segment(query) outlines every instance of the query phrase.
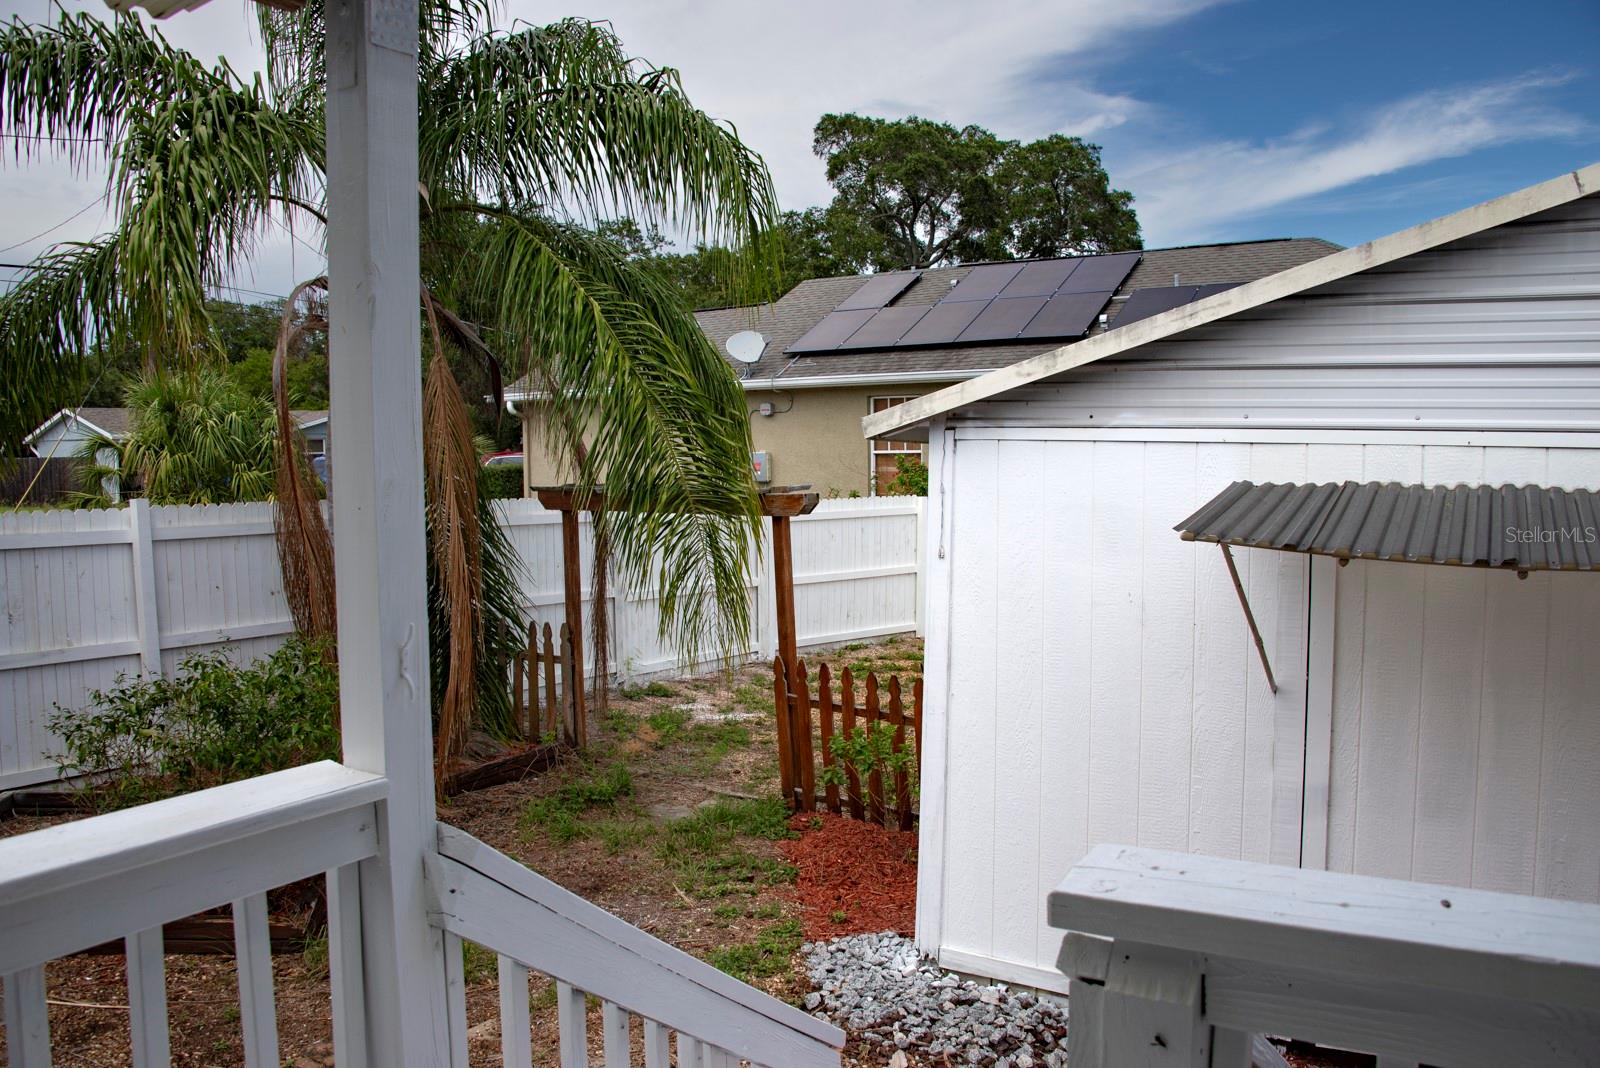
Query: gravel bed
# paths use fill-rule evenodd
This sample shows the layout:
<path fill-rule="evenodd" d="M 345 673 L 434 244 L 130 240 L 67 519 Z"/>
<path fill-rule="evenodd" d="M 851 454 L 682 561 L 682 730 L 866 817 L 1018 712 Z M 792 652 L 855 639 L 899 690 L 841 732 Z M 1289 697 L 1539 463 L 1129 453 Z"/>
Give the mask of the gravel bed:
<path fill-rule="evenodd" d="M 908 1053 L 948 1058 L 947 1063 L 1015 1068 L 1066 1068 L 1067 1009 L 1064 1005 L 998 985 L 985 985 L 948 973 L 921 955 L 909 939 L 887 932 L 851 936 L 803 945 L 808 975 L 818 989 L 805 997 L 804 1007 L 815 1015 L 833 1022 L 882 1051 L 888 1066 L 901 1068 L 908 1063 Z"/>

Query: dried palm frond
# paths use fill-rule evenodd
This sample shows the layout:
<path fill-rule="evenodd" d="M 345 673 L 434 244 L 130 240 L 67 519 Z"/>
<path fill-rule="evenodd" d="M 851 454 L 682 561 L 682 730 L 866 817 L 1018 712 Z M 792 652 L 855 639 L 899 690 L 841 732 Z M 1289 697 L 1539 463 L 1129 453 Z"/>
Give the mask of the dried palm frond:
<path fill-rule="evenodd" d="M 316 278 L 295 288 L 285 305 L 273 360 L 273 387 L 277 427 L 276 442 L 274 527 L 285 595 L 298 630 L 307 637 L 325 641 L 325 647 L 333 650 L 336 637 L 336 601 L 332 539 L 322 512 L 320 482 L 306 459 L 303 441 L 291 414 L 287 383 L 287 365 L 292 345 L 303 333 L 326 329 L 326 321 L 318 314 L 308 314 L 295 323 L 295 306 L 301 297 L 315 290 L 326 290 L 326 278 Z"/>
<path fill-rule="evenodd" d="M 431 302 L 425 300 L 434 348 L 424 381 L 423 412 L 424 474 L 427 489 L 426 510 L 443 634 L 434 637 L 444 643 L 445 658 L 442 698 L 438 703 L 434 766 L 437 787 L 465 750 L 477 696 L 476 660 L 483 624 L 478 465 L 468 410 L 446 356 Z"/>

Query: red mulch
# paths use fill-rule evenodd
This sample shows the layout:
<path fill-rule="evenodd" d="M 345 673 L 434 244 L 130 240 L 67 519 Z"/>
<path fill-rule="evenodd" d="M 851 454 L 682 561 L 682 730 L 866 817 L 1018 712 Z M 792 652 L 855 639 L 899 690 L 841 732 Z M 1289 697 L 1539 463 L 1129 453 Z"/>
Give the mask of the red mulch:
<path fill-rule="evenodd" d="M 917 833 L 890 830 L 836 814 L 797 814 L 789 824 L 801 837 L 781 843 L 781 852 L 798 871 L 792 894 L 803 908 L 806 938 L 817 940 L 852 934 L 893 930 L 907 936 L 914 932 Z"/>

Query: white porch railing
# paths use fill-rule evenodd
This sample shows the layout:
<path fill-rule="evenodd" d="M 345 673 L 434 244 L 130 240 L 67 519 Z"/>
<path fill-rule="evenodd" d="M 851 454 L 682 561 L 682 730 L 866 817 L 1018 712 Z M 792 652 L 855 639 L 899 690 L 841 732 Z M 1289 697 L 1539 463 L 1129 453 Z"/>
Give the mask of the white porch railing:
<path fill-rule="evenodd" d="M 44 969 L 48 961 L 119 937 L 125 940 L 134 1068 L 155 1068 L 170 1062 L 161 925 L 232 903 L 245 1062 L 250 1068 L 279 1066 L 266 890 L 322 873 L 328 877 L 329 949 L 335 1056 L 341 1068 L 369 1065 L 357 863 L 379 854 L 379 817 L 388 784 L 383 778 L 324 762 L 0 840 L 0 978 L 3 982 L 7 1051 L 10 1068 L 41 1068 L 51 1061 Z M 466 1012 L 460 940 L 466 938 L 500 951 L 502 1039 L 506 1066 L 531 1064 L 528 970 L 534 968 L 558 980 L 561 1066 L 588 1068 L 585 991 L 604 999 L 603 1041 L 607 1068 L 630 1064 L 630 1012 L 644 1018 L 644 1064 L 665 1066 L 669 1030 L 677 1032 L 679 1068 L 723 1068 L 747 1060 L 784 1066 L 837 1066 L 843 1033 L 696 960 L 543 879 L 468 835 L 440 825 L 440 855 L 422 859 L 436 908 L 428 919 L 445 933 L 437 965 L 444 972 L 452 1067 L 466 1065 Z"/>
<path fill-rule="evenodd" d="M 1600 1065 L 1600 906 L 1114 846 L 1099 846 L 1074 868 L 1049 898 L 1050 924 L 1068 930 L 1059 963 L 1070 982 L 1072 1068 L 1123 1068 L 1148 1065 L 1243 1068 L 1251 1063 L 1251 1036 L 1269 1033 L 1377 1054 L 1381 1068 L 1435 1064 L 1453 1068 Z"/>
<path fill-rule="evenodd" d="M 669 1031 L 677 1031 L 677 1068 L 736 1068 L 740 1060 L 786 1068 L 838 1066 L 844 1032 L 745 984 L 646 933 L 542 877 L 462 831 L 440 823 L 438 858 L 429 862 L 429 881 L 437 903 L 433 919 L 447 934 L 446 960 L 460 968 L 459 940 L 466 939 L 498 952 L 503 1064 L 520 1067 L 530 1065 L 527 986 L 530 968 L 557 980 L 561 1065 L 588 1066 L 585 993 L 601 998 L 606 1068 L 630 1065 L 631 1015 L 642 1018 L 645 1068 L 667 1068 Z M 453 1068 L 466 1065 L 464 990 L 459 973 L 450 977 Z"/>

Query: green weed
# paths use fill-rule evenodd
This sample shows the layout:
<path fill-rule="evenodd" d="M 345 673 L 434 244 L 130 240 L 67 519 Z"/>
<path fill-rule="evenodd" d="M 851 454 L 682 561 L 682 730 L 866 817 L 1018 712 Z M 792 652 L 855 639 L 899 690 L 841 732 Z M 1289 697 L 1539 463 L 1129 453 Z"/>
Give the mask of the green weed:
<path fill-rule="evenodd" d="M 622 686 L 619 691 L 622 697 L 629 700 L 636 700 L 642 698 L 669 698 L 675 696 L 675 692 L 671 687 L 660 681 L 654 681 L 642 686 Z"/>
<path fill-rule="evenodd" d="M 727 973 L 747 982 L 784 973 L 788 970 L 791 958 L 803 941 L 802 925 L 796 920 L 791 919 L 776 923 L 761 932 L 752 942 L 731 945 L 714 949 L 707 957 L 708 962 Z"/>
<path fill-rule="evenodd" d="M 564 784 L 552 794 L 530 800 L 523 808 L 518 827 L 526 834 L 541 828 L 557 842 L 566 843 L 585 834 L 580 819 L 588 811 L 595 808 L 615 808 L 618 799 L 632 796 L 633 788 L 631 773 L 625 764 L 616 763 L 595 774 Z"/>
<path fill-rule="evenodd" d="M 683 735 L 692 717 L 690 712 L 684 708 L 667 708 L 656 711 L 645 718 L 645 723 L 656 735 L 656 747 L 663 747 L 676 741 Z"/>

